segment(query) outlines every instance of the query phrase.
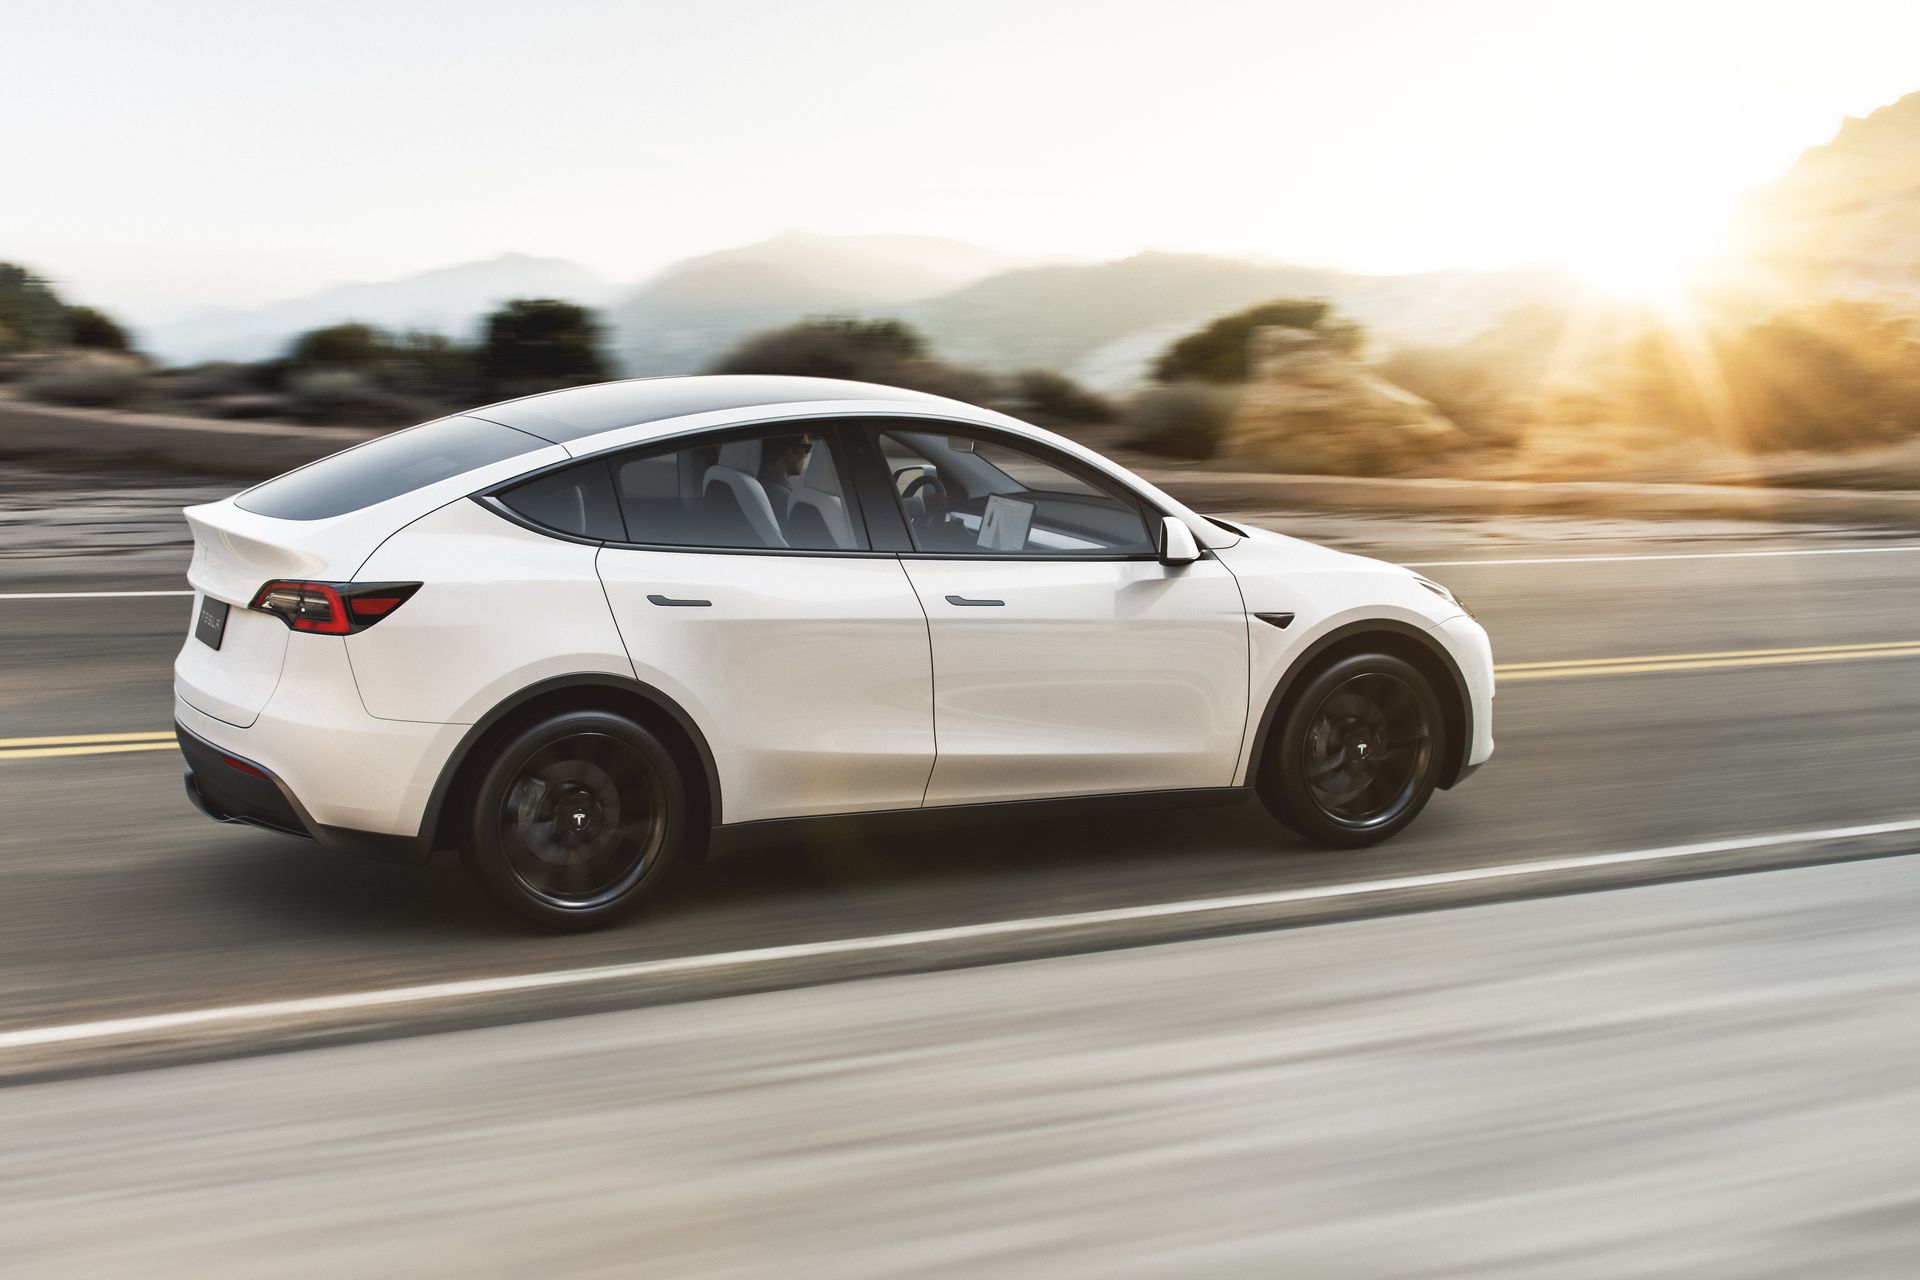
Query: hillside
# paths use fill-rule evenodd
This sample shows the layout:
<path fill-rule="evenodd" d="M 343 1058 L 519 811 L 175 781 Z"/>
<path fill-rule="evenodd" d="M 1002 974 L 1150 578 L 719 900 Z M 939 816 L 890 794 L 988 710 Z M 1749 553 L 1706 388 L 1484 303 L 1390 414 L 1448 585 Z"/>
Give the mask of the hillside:
<path fill-rule="evenodd" d="M 1458 341 L 1479 332 L 1516 308 L 1563 297 L 1571 285 L 1557 273 L 1528 267 L 1496 272 L 1458 271 L 1371 277 L 1328 269 L 1224 257 L 1148 252 L 1118 262 L 1032 268 L 1004 273 L 952 293 L 896 309 L 896 314 L 923 329 L 943 356 L 1002 370 L 1033 365 L 1060 369 L 1098 388 L 1122 390 L 1137 381 L 1149 361 L 1170 341 L 1220 315 L 1281 297 L 1324 298 L 1365 327 L 1378 347 Z"/>
<path fill-rule="evenodd" d="M 1745 197 L 1724 236 L 1725 260 L 1719 265 L 1723 282 L 1791 301 L 1822 295 L 1879 299 L 1911 312 L 1920 310 L 1920 92 L 1863 117 L 1848 119 L 1829 143 L 1805 151 L 1785 174 Z"/>
<path fill-rule="evenodd" d="M 758 243 L 702 255 L 676 263 L 614 302 L 608 310 L 616 350 L 632 374 L 685 373 L 704 367 L 748 333 L 826 312 L 869 312 L 953 290 L 1012 265 L 1004 254 L 963 242 L 911 236 L 836 236 L 789 232 Z"/>
<path fill-rule="evenodd" d="M 359 321 L 393 329 L 420 329 L 464 337 L 496 305 L 514 297 L 552 297 L 598 306 L 611 294 L 611 286 L 585 267 L 560 259 L 504 254 L 494 258 L 435 269 L 389 281 L 347 284 L 267 307 L 211 312 L 176 322 L 146 327 L 139 335 L 144 348 L 167 362 L 184 364 L 213 360 L 255 360 L 278 354 L 291 338 L 311 328 L 347 321 Z"/>

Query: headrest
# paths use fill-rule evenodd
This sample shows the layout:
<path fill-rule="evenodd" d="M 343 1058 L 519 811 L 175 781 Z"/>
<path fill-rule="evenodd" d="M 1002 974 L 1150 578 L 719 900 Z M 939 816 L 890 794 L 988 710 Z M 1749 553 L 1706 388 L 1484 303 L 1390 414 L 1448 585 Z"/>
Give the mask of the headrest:
<path fill-rule="evenodd" d="M 757 439 L 726 442 L 719 447 L 717 460 L 719 465 L 729 467 L 750 475 L 756 474 L 760 464 L 762 441 Z"/>
<path fill-rule="evenodd" d="M 830 453 L 822 440 L 816 438 L 813 447 L 809 453 L 799 483 L 799 487 L 837 496 L 841 493 L 840 478 Z"/>
<path fill-rule="evenodd" d="M 678 491 L 683 502 L 690 503 L 699 501 L 703 494 L 706 466 L 699 450 L 687 448 L 676 452 L 676 460 Z"/>

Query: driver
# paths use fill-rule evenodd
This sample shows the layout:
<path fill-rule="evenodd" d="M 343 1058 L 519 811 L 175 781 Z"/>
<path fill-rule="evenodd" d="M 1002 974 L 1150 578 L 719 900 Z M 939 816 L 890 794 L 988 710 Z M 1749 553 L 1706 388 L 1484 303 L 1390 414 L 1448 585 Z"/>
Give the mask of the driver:
<path fill-rule="evenodd" d="M 762 446 L 762 459 L 758 479 L 765 490 L 777 517 L 784 523 L 793 493 L 793 482 L 802 475 L 813 445 L 813 437 L 804 434 L 767 437 Z"/>

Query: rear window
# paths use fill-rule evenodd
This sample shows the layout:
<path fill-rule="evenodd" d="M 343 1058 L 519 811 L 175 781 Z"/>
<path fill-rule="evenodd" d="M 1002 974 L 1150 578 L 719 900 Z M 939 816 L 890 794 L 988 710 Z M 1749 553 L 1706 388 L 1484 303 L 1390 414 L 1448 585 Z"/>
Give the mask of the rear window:
<path fill-rule="evenodd" d="M 548 447 L 548 442 L 512 428 L 466 416 L 452 416 L 388 435 L 319 461 L 246 491 L 234 500 L 240 508 L 257 514 L 289 520 L 313 520 L 343 515 L 480 467 Z"/>

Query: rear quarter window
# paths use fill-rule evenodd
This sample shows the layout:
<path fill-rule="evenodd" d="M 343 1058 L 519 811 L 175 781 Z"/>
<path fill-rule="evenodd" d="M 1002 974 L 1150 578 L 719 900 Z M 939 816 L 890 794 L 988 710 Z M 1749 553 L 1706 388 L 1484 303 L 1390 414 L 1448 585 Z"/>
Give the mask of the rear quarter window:
<path fill-rule="evenodd" d="M 248 490 L 233 501 L 244 510 L 269 517 L 293 520 L 317 520 L 343 515 L 487 465 L 547 447 L 548 441 L 512 428 L 466 416 L 451 416 L 391 434 L 316 462 Z"/>
<path fill-rule="evenodd" d="M 623 541 L 626 535 L 620 508 L 613 490 L 611 473 L 605 459 L 595 459 L 558 470 L 498 493 L 497 500 L 524 519 L 543 528 L 570 535 L 602 541 Z"/>

